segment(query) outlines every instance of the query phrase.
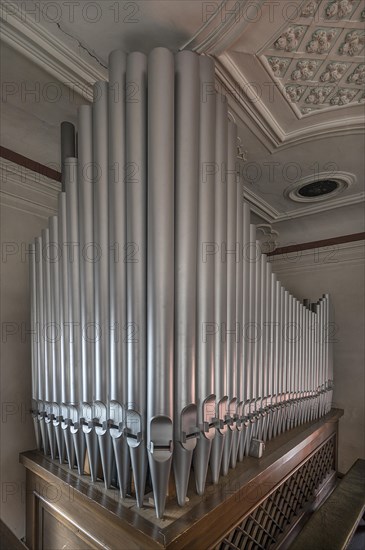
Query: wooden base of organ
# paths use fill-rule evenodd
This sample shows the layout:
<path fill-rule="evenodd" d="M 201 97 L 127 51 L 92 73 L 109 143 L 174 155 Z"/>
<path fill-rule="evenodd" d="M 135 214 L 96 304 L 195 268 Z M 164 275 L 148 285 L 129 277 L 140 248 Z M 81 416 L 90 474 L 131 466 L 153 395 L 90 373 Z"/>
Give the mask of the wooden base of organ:
<path fill-rule="evenodd" d="M 157 520 L 153 505 L 146 500 L 146 508 L 138 510 L 133 499 L 121 500 L 117 489 L 105 490 L 103 482 L 91 483 L 87 475 L 82 476 L 37 451 L 28 451 L 20 455 L 20 460 L 26 469 L 26 544 L 31 550 L 109 548 L 113 550 L 156 549 L 185 549 L 194 550 L 247 548 L 270 548 L 287 547 L 306 519 L 330 493 L 336 482 L 338 421 L 344 411 L 332 409 L 330 413 L 318 421 L 291 430 L 268 442 L 262 459 L 247 458 L 216 485 L 208 482 L 205 495 L 201 498 L 194 492 L 193 479 L 188 493 L 189 501 L 184 508 L 180 508 L 172 497 L 167 503 L 165 519 Z"/>

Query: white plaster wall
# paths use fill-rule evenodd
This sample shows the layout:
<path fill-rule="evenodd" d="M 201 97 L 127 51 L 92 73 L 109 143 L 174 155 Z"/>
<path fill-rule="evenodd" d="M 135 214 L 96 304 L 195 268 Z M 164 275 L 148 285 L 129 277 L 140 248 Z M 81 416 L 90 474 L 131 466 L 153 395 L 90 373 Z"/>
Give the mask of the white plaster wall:
<path fill-rule="evenodd" d="M 365 458 L 365 416 L 364 403 L 365 381 L 364 348 L 365 333 L 364 318 L 364 283 L 365 279 L 364 264 L 364 240 L 333 247 L 305 251 L 295 254 L 273 257 L 273 268 L 284 285 L 298 298 L 309 298 L 315 301 L 324 293 L 329 292 L 332 299 L 337 329 L 334 346 L 334 381 L 335 385 L 333 406 L 345 409 L 344 417 L 340 420 L 339 441 L 339 471 L 345 473 L 357 458 Z"/>
<path fill-rule="evenodd" d="M 1 280 L 0 309 L 1 328 L 2 332 L 0 354 L 1 358 L 0 379 L 1 421 L 0 444 L 0 468 L 1 492 L 0 517 L 19 539 L 25 535 L 25 469 L 19 462 L 19 452 L 36 448 L 32 419 L 29 413 L 31 396 L 30 336 L 24 332 L 29 326 L 29 306 L 28 257 L 24 254 L 26 245 L 47 225 L 47 215 L 53 213 L 56 195 L 48 190 L 47 194 L 42 193 L 42 184 L 36 181 L 28 171 L 20 170 L 10 163 L 5 167 L 1 160 L 0 221 L 1 251 L 0 276 Z M 23 199 L 14 195 L 14 191 L 23 189 Z M 32 193 L 34 203 L 24 199 L 28 192 Z"/>

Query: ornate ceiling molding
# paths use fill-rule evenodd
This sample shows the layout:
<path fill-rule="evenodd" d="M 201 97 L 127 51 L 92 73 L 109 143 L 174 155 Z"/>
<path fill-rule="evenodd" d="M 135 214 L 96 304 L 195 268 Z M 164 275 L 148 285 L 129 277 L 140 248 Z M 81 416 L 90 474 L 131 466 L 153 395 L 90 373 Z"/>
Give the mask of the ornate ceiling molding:
<path fill-rule="evenodd" d="M 245 27 L 250 24 L 261 8 L 265 4 L 267 0 L 251 0 L 231 2 L 227 0 L 219 2 L 202 2 L 202 25 L 198 30 L 180 49 L 182 50 L 187 49 L 199 53 L 203 53 L 217 56 L 229 48 L 236 38 L 241 35 Z"/>
<path fill-rule="evenodd" d="M 40 25 L 34 22 L 30 17 L 26 17 L 15 4 L 2 3 L 0 7 L 0 25 L 1 39 L 75 92 L 85 97 L 88 101 L 92 101 L 92 86 L 97 80 L 107 80 L 107 71 L 96 67 L 80 56 L 76 54 L 62 42 Z"/>
<path fill-rule="evenodd" d="M 321 112 L 335 110 L 351 105 L 358 106 L 362 96 L 361 86 L 364 82 L 363 53 L 365 42 L 365 33 L 363 29 L 362 14 L 363 3 L 358 0 L 311 0 L 303 3 L 294 20 L 284 22 L 258 52 L 257 56 L 271 77 L 276 83 L 299 120 L 308 116 L 312 117 Z"/>
<path fill-rule="evenodd" d="M 354 116 L 339 117 L 320 123 L 314 119 L 311 125 L 286 133 L 272 113 L 261 100 L 255 97 L 255 92 L 250 83 L 230 55 L 226 53 L 220 56 L 216 63 L 216 75 L 223 92 L 227 94 L 230 107 L 235 111 L 242 122 L 248 125 L 250 129 L 270 153 L 280 149 L 285 149 L 309 141 L 342 135 L 363 133 L 365 117 L 355 113 Z"/>

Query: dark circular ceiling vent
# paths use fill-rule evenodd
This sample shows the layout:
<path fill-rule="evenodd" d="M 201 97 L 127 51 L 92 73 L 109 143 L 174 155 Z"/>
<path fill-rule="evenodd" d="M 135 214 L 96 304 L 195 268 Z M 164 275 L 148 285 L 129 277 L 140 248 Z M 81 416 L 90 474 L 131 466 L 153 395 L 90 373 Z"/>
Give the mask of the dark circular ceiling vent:
<path fill-rule="evenodd" d="M 317 173 L 314 177 L 309 175 L 294 183 L 285 189 L 283 195 L 287 198 L 295 202 L 310 203 L 329 201 L 343 192 L 348 189 L 351 185 L 356 183 L 356 177 L 350 173 L 340 171 L 336 171 L 336 173 L 326 172 Z"/>
<path fill-rule="evenodd" d="M 306 184 L 301 187 L 296 192 L 302 197 L 308 198 L 312 198 L 321 196 L 329 194 L 338 189 L 339 185 L 338 181 L 327 179 L 329 180 L 322 180 Z"/>

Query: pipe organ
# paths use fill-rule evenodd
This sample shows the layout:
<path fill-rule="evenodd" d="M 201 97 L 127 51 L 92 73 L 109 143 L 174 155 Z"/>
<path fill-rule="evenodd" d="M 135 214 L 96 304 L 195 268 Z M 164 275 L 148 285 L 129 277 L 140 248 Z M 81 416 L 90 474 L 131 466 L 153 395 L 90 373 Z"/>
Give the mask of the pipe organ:
<path fill-rule="evenodd" d="M 267 441 L 292 428 L 321 417 L 331 409 L 333 369 L 329 333 L 332 315 L 329 295 L 324 295 L 315 303 L 301 303 L 278 281 L 268 257 L 261 252 L 237 170 L 237 127 L 225 96 L 215 90 L 214 61 L 185 50 L 175 55 L 161 47 L 148 54 L 112 51 L 109 62 L 109 82 L 96 82 L 93 105 L 80 107 L 78 115 L 78 156 L 65 159 L 63 177 L 65 188 L 59 195 L 58 212 L 30 247 L 31 324 L 38 335 L 32 346 L 32 408 L 38 448 L 83 475 L 87 456 L 89 478 L 96 483 L 102 478 L 106 488 L 115 487 L 123 500 L 133 491 L 137 506 L 143 508 L 147 476 L 151 481 L 157 518 L 164 515 L 170 475 L 173 469 L 178 505 L 185 506 L 190 475 L 194 477 L 197 494 L 204 495 L 208 470 L 215 484 L 248 455 L 260 457 Z"/>

